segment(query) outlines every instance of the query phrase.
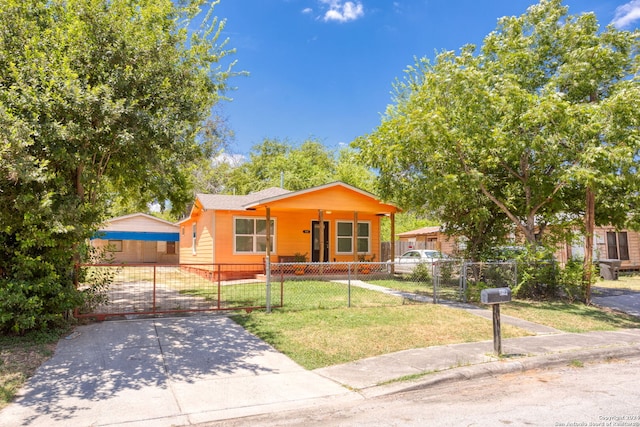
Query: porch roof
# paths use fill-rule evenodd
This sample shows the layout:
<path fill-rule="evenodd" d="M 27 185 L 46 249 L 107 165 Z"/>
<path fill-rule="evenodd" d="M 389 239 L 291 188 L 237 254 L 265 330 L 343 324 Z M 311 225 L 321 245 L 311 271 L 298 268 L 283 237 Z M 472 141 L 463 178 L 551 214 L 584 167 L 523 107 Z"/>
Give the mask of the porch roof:
<path fill-rule="evenodd" d="M 242 206 L 247 210 L 259 210 L 268 208 L 286 210 L 312 210 L 339 211 L 353 211 L 380 214 L 389 214 L 399 212 L 399 208 L 391 204 L 382 202 L 372 194 L 342 182 L 332 183 L 297 191 L 284 193 L 246 203 Z"/>

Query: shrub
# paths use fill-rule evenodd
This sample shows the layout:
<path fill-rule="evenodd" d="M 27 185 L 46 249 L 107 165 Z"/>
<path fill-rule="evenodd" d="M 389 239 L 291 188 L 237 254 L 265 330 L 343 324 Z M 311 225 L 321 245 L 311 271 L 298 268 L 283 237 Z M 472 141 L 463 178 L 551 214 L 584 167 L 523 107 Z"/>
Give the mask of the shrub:
<path fill-rule="evenodd" d="M 417 282 L 420 282 L 428 285 L 431 281 L 431 271 L 432 267 L 430 263 L 418 263 L 410 275 L 410 280 Z"/>
<path fill-rule="evenodd" d="M 60 324 L 65 320 L 66 314 L 80 303 L 81 299 L 78 292 L 71 286 L 64 286 L 58 281 L 47 278 L 28 281 L 12 279 L 0 279 L 0 331 L 20 334 L 33 329 L 42 329 L 52 325 Z"/>
<path fill-rule="evenodd" d="M 582 282 L 583 276 L 583 266 L 581 261 L 573 259 L 568 261 L 564 269 L 559 272 L 558 279 L 560 289 L 562 297 L 566 299 L 570 302 L 581 301 L 585 301 L 585 290 Z M 597 276 L 594 272 L 592 275 L 593 282 Z"/>
<path fill-rule="evenodd" d="M 122 269 L 94 267 L 88 267 L 77 267 L 76 276 L 79 284 L 78 289 L 81 293 L 82 303 L 79 308 L 81 312 L 85 313 L 93 311 L 97 306 L 110 304 L 108 292 L 113 282 L 115 277 Z M 114 263 L 114 255 L 108 247 L 99 249 L 91 247 L 88 250 L 88 256 L 92 263 L 109 264 Z"/>
<path fill-rule="evenodd" d="M 518 283 L 513 289 L 514 297 L 538 300 L 544 300 L 553 299 L 559 296 L 559 289 L 557 279 L 557 267 L 550 250 L 539 247 L 528 248 L 516 257 L 518 272 Z"/>

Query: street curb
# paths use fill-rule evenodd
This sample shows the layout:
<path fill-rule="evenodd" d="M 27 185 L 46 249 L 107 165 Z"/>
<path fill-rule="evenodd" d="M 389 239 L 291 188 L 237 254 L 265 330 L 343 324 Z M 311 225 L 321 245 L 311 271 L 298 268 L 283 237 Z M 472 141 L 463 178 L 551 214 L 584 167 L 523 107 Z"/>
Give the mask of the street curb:
<path fill-rule="evenodd" d="M 489 362 L 463 367 L 453 367 L 449 369 L 427 374 L 423 378 L 416 380 L 411 380 L 371 387 L 358 390 L 363 397 L 370 398 L 421 390 L 448 383 L 466 381 L 480 378 L 544 368 L 552 368 L 560 366 L 567 366 L 573 362 L 597 361 L 636 358 L 640 358 L 640 344 L 635 344 L 609 346 L 532 356 L 523 356 L 516 360 L 505 359 L 493 362 Z"/>

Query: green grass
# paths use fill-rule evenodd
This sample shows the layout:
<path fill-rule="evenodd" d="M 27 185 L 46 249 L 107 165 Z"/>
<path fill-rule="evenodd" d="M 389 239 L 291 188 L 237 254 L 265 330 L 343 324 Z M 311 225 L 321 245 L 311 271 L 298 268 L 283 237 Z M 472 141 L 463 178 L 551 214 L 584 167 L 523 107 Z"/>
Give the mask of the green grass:
<path fill-rule="evenodd" d="M 400 277 L 396 279 L 378 280 L 373 280 L 368 282 L 376 285 L 413 293 L 421 295 L 432 296 L 433 294 L 433 285 L 431 281 L 427 282 L 414 281 L 407 277 L 407 278 Z"/>
<path fill-rule="evenodd" d="M 261 307 L 266 306 L 265 283 L 243 283 L 245 284 L 225 285 L 220 287 L 220 294 L 221 308 L 248 307 L 246 306 Z M 199 287 L 179 290 L 179 293 L 203 298 L 209 301 L 218 301 L 218 286 L 209 284 L 205 287 Z"/>
<path fill-rule="evenodd" d="M 70 331 L 65 328 L 41 332 L 32 332 L 22 336 L 0 336 L 0 409 L 6 407 L 13 399 L 15 395 L 25 382 L 36 370 L 42 363 L 52 356 L 57 343 L 61 336 Z"/>
<path fill-rule="evenodd" d="M 640 275 L 620 275 L 618 280 L 600 280 L 593 285 L 596 287 L 611 288 L 631 290 L 640 292 Z"/>
<path fill-rule="evenodd" d="M 250 314 L 234 316 L 234 320 L 284 353 L 306 368 L 313 369 L 406 349 L 487 340 L 492 339 L 492 322 L 459 310 L 432 304 L 382 306 L 373 308 L 339 308 L 334 306 L 329 296 L 338 289 L 318 282 L 285 283 L 285 307 L 270 314 L 255 312 Z M 567 332 L 582 332 L 640 327 L 640 319 L 589 306 L 559 302 L 514 301 L 501 306 L 502 313 L 552 327 Z M 407 280 L 374 281 L 376 285 L 432 296 L 432 289 L 424 284 Z M 301 303 L 288 305 L 286 301 L 304 296 L 305 285 L 316 289 L 318 297 L 305 300 L 306 304 Z M 503 337 L 513 337 L 528 335 L 525 331 L 506 325 L 503 328 Z M 321 289 L 327 294 L 320 298 Z M 326 308 L 323 310 L 308 310 L 314 308 Z"/>
<path fill-rule="evenodd" d="M 406 292 L 414 293 L 432 298 L 433 296 L 433 283 L 430 278 L 428 282 L 422 281 L 418 281 L 412 280 L 410 276 L 401 276 L 395 279 L 379 280 L 368 281 L 370 283 Z M 437 299 L 442 299 L 456 301 L 460 299 L 459 280 L 455 278 L 446 281 L 442 281 L 438 289 Z"/>
<path fill-rule="evenodd" d="M 507 315 L 552 327 L 567 332 L 579 333 L 593 331 L 607 331 L 625 328 L 640 328 L 640 318 L 618 313 L 603 309 L 578 303 L 554 302 L 543 302 L 518 300 L 501 305 L 501 313 Z"/>
<path fill-rule="evenodd" d="M 388 307 L 327 309 L 323 310 L 288 311 L 276 310 L 270 314 L 259 312 L 233 316 L 235 321 L 308 369 L 314 369 L 407 349 L 466 342 L 472 342 L 493 339 L 491 321 L 454 309 L 439 305 L 423 304 Z M 530 335 L 526 331 L 506 325 L 502 329 L 504 338 Z"/>
<path fill-rule="evenodd" d="M 291 310 L 327 309 L 348 307 L 395 306 L 403 304 L 407 302 L 401 298 L 365 289 L 355 286 L 350 287 L 345 284 L 322 281 L 302 280 L 284 281 L 284 291 L 281 295 L 280 283 L 276 282 L 272 283 L 271 295 L 272 295 L 271 303 L 274 307 L 284 305 L 284 309 Z M 266 306 L 265 283 L 244 283 L 238 284 L 221 286 L 220 293 L 221 305 L 225 308 L 253 306 Z M 216 286 L 198 287 L 180 290 L 180 293 L 203 298 L 212 301 L 217 301 L 218 297 L 217 285 Z"/>

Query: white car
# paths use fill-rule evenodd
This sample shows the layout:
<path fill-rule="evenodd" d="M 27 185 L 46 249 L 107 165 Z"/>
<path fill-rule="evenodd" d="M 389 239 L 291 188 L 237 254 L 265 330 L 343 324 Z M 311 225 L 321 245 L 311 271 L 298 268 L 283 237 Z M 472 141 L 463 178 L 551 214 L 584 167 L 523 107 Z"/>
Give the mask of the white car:
<path fill-rule="evenodd" d="M 446 255 L 436 250 L 423 250 L 417 249 L 415 250 L 410 250 L 404 253 L 399 257 L 395 258 L 393 262 L 395 266 L 394 269 L 395 273 L 412 273 L 417 265 L 423 263 L 432 266 L 436 262 L 440 260 L 450 258 Z"/>

